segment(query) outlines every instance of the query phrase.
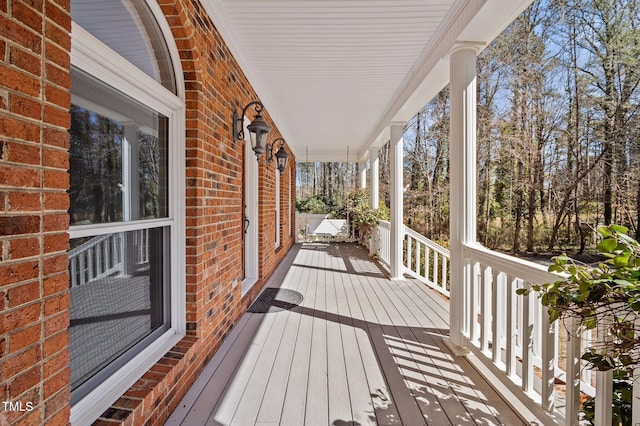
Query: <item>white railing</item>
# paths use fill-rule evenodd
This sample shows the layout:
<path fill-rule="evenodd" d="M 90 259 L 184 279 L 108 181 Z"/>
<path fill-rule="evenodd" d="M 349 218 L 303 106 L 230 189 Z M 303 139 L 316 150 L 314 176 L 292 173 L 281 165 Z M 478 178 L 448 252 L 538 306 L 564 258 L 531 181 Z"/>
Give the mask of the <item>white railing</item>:
<path fill-rule="evenodd" d="M 467 346 L 498 380 L 518 398 L 535 415 L 546 422 L 578 425 L 580 420 L 580 402 L 584 396 L 595 396 L 596 425 L 611 425 L 611 372 L 595 372 L 586 368 L 580 358 L 583 348 L 588 347 L 596 333 L 584 332 L 580 339 L 566 337 L 578 335 L 577 320 L 563 325 L 549 323 L 547 311 L 534 291 L 527 297 L 516 295 L 516 289 L 557 281 L 561 276 L 548 272 L 545 266 L 486 249 L 479 245 L 464 245 L 465 265 L 454 265 L 465 268 L 469 278 L 463 287 L 463 315 L 463 331 Z M 449 288 L 449 251 L 405 226 L 404 272 L 447 296 Z M 378 241 L 370 242 L 370 251 L 388 266 L 390 245 L 390 222 L 380 221 L 377 234 Z M 634 398 L 634 424 L 640 424 L 640 398 Z M 634 395 L 640 395 L 640 380 L 636 380 Z"/>
<path fill-rule="evenodd" d="M 114 233 L 95 237 L 68 252 L 69 260 L 69 268 L 71 287 L 83 285 L 88 282 L 108 276 L 122 270 L 122 246 L 121 242 L 122 238 L 122 233 Z"/>
<path fill-rule="evenodd" d="M 405 249 L 403 263 L 405 273 L 419 280 L 448 297 L 449 295 L 449 251 L 413 230 L 405 226 L 404 229 Z"/>
<path fill-rule="evenodd" d="M 118 273 L 125 273 L 127 257 L 126 253 L 131 253 L 135 256 L 129 260 L 134 261 L 131 267 L 136 268 L 149 262 L 149 229 L 142 229 L 128 233 L 122 232 L 102 235 L 92 238 L 79 246 L 72 249 L 68 252 L 71 287 L 77 286 Z M 132 241 L 127 241 L 127 238 L 132 238 Z"/>
<path fill-rule="evenodd" d="M 390 222 L 386 221 L 380 220 L 377 227 L 374 231 L 374 235 L 369 239 L 369 251 L 371 255 L 376 255 L 381 263 L 383 263 L 386 267 L 390 267 L 390 253 L 391 231 Z"/>
<path fill-rule="evenodd" d="M 471 278 L 464 288 L 465 317 L 463 331 L 469 346 L 484 364 L 491 367 L 501 381 L 529 401 L 534 401 L 542 414 L 550 420 L 569 425 L 578 425 L 581 395 L 595 396 L 596 425 L 611 425 L 611 395 L 612 379 L 611 372 L 597 372 L 586 369 L 580 358 L 583 348 L 592 345 L 592 332 L 584 333 L 581 338 L 575 338 L 580 332 L 577 321 L 567 321 L 567 324 L 549 323 L 547 310 L 540 302 L 535 292 L 526 297 L 516 295 L 516 288 L 528 288 L 532 285 L 553 282 L 562 278 L 558 275 L 548 272 L 546 267 L 487 249 L 479 245 L 465 245 L 464 251 Z M 634 413 L 640 413 L 640 400 L 634 399 Z"/>

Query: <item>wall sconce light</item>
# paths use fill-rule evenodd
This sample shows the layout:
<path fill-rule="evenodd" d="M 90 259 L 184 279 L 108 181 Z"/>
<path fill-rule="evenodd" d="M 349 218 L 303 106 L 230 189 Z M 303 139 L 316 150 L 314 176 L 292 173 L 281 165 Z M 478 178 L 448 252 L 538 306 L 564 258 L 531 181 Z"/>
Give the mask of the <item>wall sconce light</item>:
<path fill-rule="evenodd" d="M 252 101 L 243 108 L 241 115 L 238 115 L 236 111 L 234 111 L 233 120 L 233 131 L 234 143 L 239 140 L 244 140 L 244 117 L 248 108 L 254 105 L 256 114 L 253 121 L 247 126 L 248 131 L 249 129 L 252 148 L 256 155 L 258 163 L 260 160 L 262 155 L 265 151 L 267 146 L 267 138 L 271 128 L 261 115 L 263 108 L 263 104 L 259 101 Z"/>
<path fill-rule="evenodd" d="M 284 147 L 285 143 L 284 138 L 278 138 L 269 145 L 267 143 L 267 155 L 266 160 L 267 164 L 271 164 L 274 160 L 274 156 L 276 159 L 276 164 L 280 174 L 283 174 L 286 167 L 287 161 L 289 156 Z M 277 142 L 280 142 L 280 146 L 277 152 L 273 153 L 275 146 Z"/>

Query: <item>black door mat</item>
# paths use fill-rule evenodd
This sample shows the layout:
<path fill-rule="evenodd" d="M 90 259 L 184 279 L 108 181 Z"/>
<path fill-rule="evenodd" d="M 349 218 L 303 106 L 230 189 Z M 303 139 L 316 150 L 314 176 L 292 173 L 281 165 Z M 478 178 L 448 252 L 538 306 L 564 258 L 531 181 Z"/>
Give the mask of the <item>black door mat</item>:
<path fill-rule="evenodd" d="M 293 309 L 300 304 L 303 300 L 302 294 L 294 290 L 277 288 L 265 288 L 261 294 L 248 309 L 248 312 L 255 313 L 270 313 Z"/>

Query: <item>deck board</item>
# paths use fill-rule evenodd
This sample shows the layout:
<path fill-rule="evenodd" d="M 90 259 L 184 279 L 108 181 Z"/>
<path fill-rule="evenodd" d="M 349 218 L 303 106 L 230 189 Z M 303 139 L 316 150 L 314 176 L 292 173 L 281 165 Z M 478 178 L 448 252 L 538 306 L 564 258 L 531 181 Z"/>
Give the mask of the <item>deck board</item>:
<path fill-rule="evenodd" d="M 303 296 L 302 304 L 292 309 L 264 314 L 248 313 L 243 317 L 166 423 L 170 425 L 336 425 L 473 425 L 524 424 L 470 365 L 464 358 L 451 356 L 443 340 L 448 335 L 448 302 L 419 282 L 412 280 L 390 281 L 382 268 L 368 257 L 364 249 L 349 243 L 312 243 L 294 247 L 266 285 L 297 291 Z"/>

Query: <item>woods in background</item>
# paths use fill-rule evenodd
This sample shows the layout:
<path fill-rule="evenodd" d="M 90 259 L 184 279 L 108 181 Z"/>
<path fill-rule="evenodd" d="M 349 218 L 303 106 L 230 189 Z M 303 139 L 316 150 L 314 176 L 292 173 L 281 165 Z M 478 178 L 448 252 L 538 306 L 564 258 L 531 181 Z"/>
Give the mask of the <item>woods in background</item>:
<path fill-rule="evenodd" d="M 597 225 L 615 223 L 627 226 L 640 239 L 640 15 L 640 0 L 537 0 L 479 55 L 477 76 L 478 98 L 477 123 L 478 127 L 477 184 L 478 240 L 489 248 L 506 250 L 514 253 L 565 250 L 582 253 L 592 241 Z M 405 223 L 433 240 L 447 239 L 449 216 L 449 95 L 446 87 L 408 123 L 404 133 L 405 171 Z M 327 206 L 337 204 L 357 182 L 357 166 L 344 163 L 301 163 L 298 169 L 299 199 L 308 199 L 316 194 Z M 388 152 L 385 146 L 380 152 L 380 202 L 388 204 Z"/>

